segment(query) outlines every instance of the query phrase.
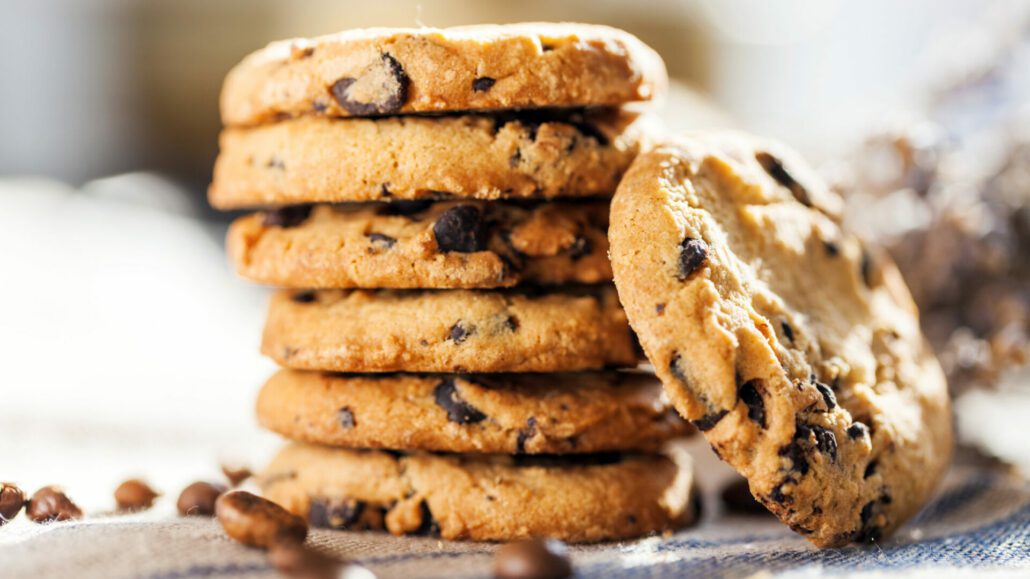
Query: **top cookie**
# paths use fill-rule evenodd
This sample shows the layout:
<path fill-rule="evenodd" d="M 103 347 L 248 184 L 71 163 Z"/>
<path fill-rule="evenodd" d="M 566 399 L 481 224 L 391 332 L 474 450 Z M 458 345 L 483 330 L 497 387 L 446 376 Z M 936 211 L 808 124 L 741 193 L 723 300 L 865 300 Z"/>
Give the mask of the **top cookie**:
<path fill-rule="evenodd" d="M 717 453 L 749 479 L 751 492 L 772 512 L 820 547 L 879 538 L 896 528 L 926 501 L 948 464 L 953 438 L 948 394 L 941 370 L 921 335 L 915 305 L 892 262 L 842 229 L 834 215 L 841 201 L 818 182 L 794 154 L 778 145 L 737 135 L 718 134 L 673 140 L 638 158 L 619 187 L 612 206 L 609 244 L 615 280 L 629 320 L 677 409 L 703 431 Z"/>
<path fill-rule="evenodd" d="M 664 92 L 668 81 L 664 65 L 657 53 L 629 33 L 605 26 L 562 23 L 526 23 L 522 24 L 469 26 L 444 29 L 357 29 L 311 39 L 298 39 L 276 42 L 246 57 L 227 76 L 221 96 L 221 113 L 225 125 L 253 125 L 277 119 L 310 114 L 334 116 L 372 116 L 405 113 L 610 105 L 649 100 Z"/>

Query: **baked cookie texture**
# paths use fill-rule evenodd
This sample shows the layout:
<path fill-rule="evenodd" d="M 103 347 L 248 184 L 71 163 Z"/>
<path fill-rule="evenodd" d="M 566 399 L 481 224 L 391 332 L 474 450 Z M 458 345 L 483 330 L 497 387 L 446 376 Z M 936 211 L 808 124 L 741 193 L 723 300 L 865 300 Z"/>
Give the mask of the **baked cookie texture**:
<path fill-rule="evenodd" d="M 258 283 L 294 288 L 493 288 L 525 283 L 541 285 L 611 282 L 611 266 L 607 256 L 608 202 L 525 204 L 462 201 L 458 202 L 400 202 L 371 205 L 320 205 L 303 209 L 294 207 L 252 214 L 235 220 L 227 234 L 227 252 L 240 275 Z"/>
<path fill-rule="evenodd" d="M 272 296 L 261 351 L 283 366 L 298 369 L 344 372 L 557 372 L 635 366 L 641 357 L 613 286 L 570 288 L 550 292 L 447 290 L 432 291 L 368 290 L 281 291 Z"/>
<path fill-rule="evenodd" d="M 538 456 L 406 454 L 338 449 L 293 443 L 282 450 L 258 478 L 263 495 L 294 513 L 307 518 L 313 526 L 357 530 L 387 530 L 394 534 L 434 535 L 449 540 L 505 541 L 531 537 L 549 537 L 571 542 L 589 542 L 633 537 L 687 526 L 697 518 L 692 460 L 682 448 L 671 444 L 665 454 L 601 454 L 560 457 Z"/>
<path fill-rule="evenodd" d="M 654 124 L 647 118 L 617 109 L 581 111 L 520 111 L 493 115 L 467 114 L 456 116 L 331 119 L 305 117 L 247 129 L 227 129 L 223 131 L 208 200 L 219 209 L 321 202 L 388 201 L 398 199 L 434 199 L 450 197 L 488 199 L 549 199 L 557 197 L 610 197 Z"/>
<path fill-rule="evenodd" d="M 281 370 L 266 383 L 257 400 L 257 415 L 261 425 L 292 440 L 352 448 L 422 450 L 465 453 L 554 454 L 636 450 L 655 451 L 666 441 L 689 434 L 693 429 L 673 409 L 656 377 L 642 372 L 610 372 L 488 375 L 334 374 Z"/>
<path fill-rule="evenodd" d="M 610 239 L 615 281 L 628 316 L 675 406 L 703 432 L 715 451 L 749 480 L 751 492 L 772 512 L 819 547 L 884 537 L 924 505 L 948 465 L 953 439 L 949 397 L 941 369 L 920 332 L 917 309 L 890 258 L 842 229 L 837 218 L 840 201 L 817 181 L 796 154 L 775 143 L 731 134 L 689 136 L 669 141 L 637 159 L 617 191 L 612 205 Z"/>
<path fill-rule="evenodd" d="M 221 114 L 225 125 L 250 125 L 304 115 L 345 116 L 368 116 L 431 112 L 622 104 L 653 99 L 665 92 L 668 83 L 664 65 L 657 53 L 629 33 L 605 26 L 564 23 L 526 23 L 522 24 L 468 26 L 443 29 L 392 29 L 380 28 L 351 30 L 316 38 L 278 41 L 248 56 L 227 75 L 221 95 Z"/>

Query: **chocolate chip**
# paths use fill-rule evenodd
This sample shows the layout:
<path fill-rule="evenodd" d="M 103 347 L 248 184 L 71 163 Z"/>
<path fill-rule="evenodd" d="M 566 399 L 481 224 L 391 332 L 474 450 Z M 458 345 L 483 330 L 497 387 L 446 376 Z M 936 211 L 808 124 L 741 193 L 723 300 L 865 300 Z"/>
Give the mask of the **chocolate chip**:
<path fill-rule="evenodd" d="M 570 259 L 574 262 L 592 253 L 593 249 L 593 245 L 591 241 L 584 237 L 577 237 L 569 248 L 568 251 Z"/>
<path fill-rule="evenodd" d="M 505 327 L 512 332 L 517 331 L 519 327 L 519 323 L 518 319 L 514 316 L 508 315 L 504 321 Z"/>
<path fill-rule="evenodd" d="M 384 205 L 380 211 L 381 215 L 407 216 L 411 216 L 421 212 L 429 208 L 432 204 L 432 200 L 396 200 Z"/>
<path fill-rule="evenodd" d="M 872 459 L 867 465 L 865 469 L 863 474 L 863 478 L 866 479 L 873 475 L 878 465 L 878 461 L 876 459 Z"/>
<path fill-rule="evenodd" d="M 663 315 L 666 307 L 666 304 L 662 303 L 659 303 L 655 305 L 655 311 L 658 316 L 659 316 Z"/>
<path fill-rule="evenodd" d="M 748 409 L 748 417 L 762 428 L 766 428 L 764 401 L 760 391 L 761 384 L 761 380 L 757 379 L 752 379 L 742 384 L 738 389 L 738 397 L 744 402 Z"/>
<path fill-rule="evenodd" d="M 785 337 L 793 344 L 795 337 L 793 329 L 790 325 L 785 319 L 781 319 L 781 328 Z"/>
<path fill-rule="evenodd" d="M 744 514 L 764 514 L 768 515 L 769 511 L 759 502 L 754 497 L 750 491 L 747 480 L 741 479 L 732 482 L 725 486 L 721 493 L 722 501 L 729 511 Z"/>
<path fill-rule="evenodd" d="M 264 227 L 275 227 L 290 228 L 298 226 L 308 219 L 312 210 L 312 205 L 293 205 L 267 211 L 264 216 L 263 223 Z"/>
<path fill-rule="evenodd" d="M 729 412 L 726 410 L 720 410 L 718 412 L 706 415 L 696 420 L 689 421 L 699 430 L 703 432 L 710 430 Z"/>
<path fill-rule="evenodd" d="M 213 516 L 215 512 L 215 503 L 218 497 L 227 490 L 223 485 L 199 481 L 191 484 L 182 491 L 177 501 L 177 511 L 184 516 Z"/>
<path fill-rule="evenodd" d="M 339 530 L 347 530 L 360 520 L 367 506 L 366 501 L 356 500 L 335 501 L 328 499 L 312 498 L 308 515 L 309 521 L 315 527 Z"/>
<path fill-rule="evenodd" d="M 833 241 L 824 241 L 823 244 L 827 255 L 831 257 L 835 257 L 839 255 L 840 251 L 839 247 L 837 243 Z"/>
<path fill-rule="evenodd" d="M 792 478 L 786 477 L 785 479 L 775 486 L 768 496 L 768 499 L 778 504 L 785 504 L 793 501 L 793 497 L 784 493 L 782 488 L 787 484 L 796 482 Z M 782 448 L 780 454 L 782 457 Z"/>
<path fill-rule="evenodd" d="M 266 163 L 266 167 L 271 169 L 284 170 L 286 169 L 285 162 L 277 155 L 273 155 Z"/>
<path fill-rule="evenodd" d="M 706 262 L 708 255 L 708 246 L 704 240 L 691 238 L 687 237 L 680 243 L 677 278 L 681 281 L 685 280 Z"/>
<path fill-rule="evenodd" d="M 835 395 L 831 388 L 825 384 L 817 381 L 813 381 L 815 386 L 822 396 L 826 405 L 829 410 L 833 410 L 837 405 Z"/>
<path fill-rule="evenodd" d="M 352 115 L 361 116 L 390 114 L 399 111 L 408 99 L 410 80 L 400 63 L 388 53 L 382 53 L 380 59 L 367 67 L 357 78 L 345 77 L 338 80 L 331 86 L 331 94 L 340 105 Z"/>
<path fill-rule="evenodd" d="M 356 427 L 356 421 L 352 410 L 348 407 L 343 407 L 338 410 L 338 421 L 343 429 L 350 429 Z"/>
<path fill-rule="evenodd" d="M 797 201 L 808 207 L 812 206 L 810 198 L 804 187 L 793 178 L 779 159 L 768 153 L 764 152 L 759 152 L 755 154 L 755 158 L 769 175 L 781 185 L 789 189 Z"/>
<path fill-rule="evenodd" d="M 457 344 L 463 343 L 467 338 L 475 333 L 475 326 L 462 321 L 458 321 L 449 330 L 447 339 Z"/>
<path fill-rule="evenodd" d="M 43 523 L 55 521 L 64 521 L 82 518 L 83 514 L 80 508 L 59 488 L 55 486 L 47 486 L 37 490 L 25 505 L 25 511 L 30 520 L 37 523 Z"/>
<path fill-rule="evenodd" d="M 519 430 L 517 435 L 516 444 L 516 454 L 523 454 L 525 451 L 525 442 L 537 434 L 537 422 L 535 417 L 529 417 L 525 428 Z"/>
<path fill-rule="evenodd" d="M 253 476 L 253 472 L 248 468 L 244 466 L 240 467 L 236 467 L 222 464 L 221 469 L 223 474 L 229 482 L 231 487 L 236 487 Z"/>
<path fill-rule="evenodd" d="M 437 536 L 441 533 L 439 525 L 434 518 L 427 501 L 423 500 L 419 505 L 421 520 L 419 527 L 414 530 L 411 534 L 422 536 Z"/>
<path fill-rule="evenodd" d="M 453 379 L 448 378 L 440 382 L 434 389 L 434 397 L 436 404 L 445 410 L 450 421 L 460 424 L 472 424 L 480 422 L 488 418 L 485 414 L 461 398 Z"/>
<path fill-rule="evenodd" d="M 383 183 L 380 187 L 380 196 L 384 198 L 389 198 L 393 196 L 393 193 L 389 189 L 387 184 Z"/>
<path fill-rule="evenodd" d="M 120 484 L 115 490 L 114 495 L 118 510 L 134 512 L 149 509 L 159 494 L 155 491 L 145 482 L 137 479 L 130 479 Z"/>
<path fill-rule="evenodd" d="M 873 286 L 873 260 L 869 251 L 863 248 L 860 260 L 860 273 L 863 281 L 867 287 L 872 288 Z"/>
<path fill-rule="evenodd" d="M 820 426 L 812 425 L 811 428 L 815 436 L 816 442 L 816 447 L 822 452 L 828 455 L 835 460 L 838 448 L 836 438 L 833 431 Z"/>
<path fill-rule="evenodd" d="M 472 85 L 473 91 L 478 92 L 485 92 L 490 90 L 494 85 L 496 81 L 494 78 L 488 77 L 481 77 L 474 79 Z"/>
<path fill-rule="evenodd" d="M 881 538 L 882 530 L 877 527 L 869 524 L 873 517 L 873 511 L 875 507 L 875 501 L 870 501 L 861 509 L 860 516 L 860 525 L 859 530 L 856 535 L 855 541 L 860 543 L 869 542 L 875 542 Z"/>
<path fill-rule="evenodd" d="M 509 157 L 509 164 L 510 168 L 516 168 L 520 162 L 522 158 L 521 149 L 516 149 L 515 153 Z"/>
<path fill-rule="evenodd" d="M 572 566 L 564 543 L 553 539 L 529 539 L 505 544 L 495 552 L 493 564 L 493 574 L 498 579 L 562 579 L 572 576 Z"/>
<path fill-rule="evenodd" d="M 692 424 L 701 431 L 707 431 L 714 427 L 728 412 L 728 410 L 719 408 L 712 404 L 703 393 L 695 390 L 683 367 L 685 363 L 682 359 L 679 354 L 673 354 L 669 366 L 669 371 L 684 387 L 705 409 L 705 414 L 700 418 L 696 420 L 690 420 Z"/>
<path fill-rule="evenodd" d="M 304 519 L 287 511 L 278 504 L 248 492 L 236 490 L 223 494 L 215 501 L 215 515 L 228 536 L 245 545 L 262 548 L 267 548 L 277 541 L 288 540 L 303 542 L 308 532 L 308 526 Z"/>
<path fill-rule="evenodd" d="M 315 112 L 321 114 L 326 112 L 328 105 L 324 99 L 320 98 L 315 98 L 312 103 L 312 107 Z"/>
<path fill-rule="evenodd" d="M 291 300 L 296 303 L 306 304 L 315 302 L 317 300 L 317 296 L 315 292 L 310 290 L 303 291 L 297 292 L 291 295 Z"/>
<path fill-rule="evenodd" d="M 12 483 L 2 482 L 0 485 L 0 527 L 17 516 L 26 503 L 24 492 L 16 485 Z"/>
<path fill-rule="evenodd" d="M 468 253 L 486 250 L 486 234 L 485 227 L 480 210 L 476 207 L 471 205 L 457 205 L 443 212 L 433 226 L 434 235 L 439 249 L 444 252 L 452 252 Z"/>
<path fill-rule="evenodd" d="M 395 245 L 397 241 L 395 238 L 382 234 L 373 232 L 369 232 L 364 235 L 369 239 L 372 246 L 380 250 L 386 250 L 391 248 Z"/>
<path fill-rule="evenodd" d="M 864 423 L 856 421 L 851 425 L 848 428 L 846 432 L 851 439 L 863 438 L 869 433 L 869 429 Z"/>

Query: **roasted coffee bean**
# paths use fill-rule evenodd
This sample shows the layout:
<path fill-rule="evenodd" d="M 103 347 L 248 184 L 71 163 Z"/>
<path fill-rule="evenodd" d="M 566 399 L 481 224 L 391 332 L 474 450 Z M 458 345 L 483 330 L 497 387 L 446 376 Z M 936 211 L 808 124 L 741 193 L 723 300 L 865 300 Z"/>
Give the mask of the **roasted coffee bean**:
<path fill-rule="evenodd" d="M 757 379 L 753 379 L 746 382 L 738 388 L 738 396 L 748 409 L 748 417 L 762 428 L 766 427 L 764 400 L 760 392 L 761 380 Z"/>
<path fill-rule="evenodd" d="M 357 78 L 347 77 L 337 80 L 331 87 L 331 93 L 335 100 L 349 113 L 356 116 L 382 115 L 394 113 L 400 110 L 408 99 L 410 80 L 401 64 L 390 53 L 382 53 L 380 59 L 369 65 Z"/>
<path fill-rule="evenodd" d="M 494 85 L 496 81 L 494 78 L 488 77 L 481 77 L 474 79 L 472 87 L 475 92 L 485 92 L 490 90 Z"/>
<path fill-rule="evenodd" d="M 215 513 L 223 528 L 230 537 L 245 545 L 263 548 L 267 548 L 277 541 L 282 540 L 287 541 L 292 540 L 301 542 L 306 538 L 308 530 L 307 523 L 300 517 L 290 513 L 275 503 L 245 491 L 230 491 L 220 496 L 215 503 Z"/>
<path fill-rule="evenodd" d="M 449 330 L 447 339 L 457 344 L 461 344 L 470 336 L 475 333 L 475 327 L 462 321 L 458 321 Z"/>
<path fill-rule="evenodd" d="M 46 486 L 35 492 L 26 505 L 26 516 L 36 523 L 42 523 L 54 521 L 63 521 L 81 518 L 83 514 L 80 508 L 59 488 L 55 486 Z"/>
<path fill-rule="evenodd" d="M 119 511 L 140 511 L 148 509 L 153 506 L 154 500 L 160 495 L 144 481 L 137 479 L 129 479 L 119 485 L 114 492 L 114 497 Z"/>
<path fill-rule="evenodd" d="M 561 542 L 556 540 L 533 539 L 509 543 L 498 548 L 494 556 L 493 573 L 499 579 L 563 579 L 572 575 L 572 567 L 566 546 Z"/>
<path fill-rule="evenodd" d="M 721 492 L 721 497 L 723 502 L 728 510 L 734 512 L 742 514 L 769 514 L 769 511 L 751 494 L 747 480 L 741 479 L 727 484 Z"/>
<path fill-rule="evenodd" d="M 806 206 L 811 207 L 812 205 L 810 198 L 806 189 L 799 183 L 790 174 L 779 159 L 768 153 L 764 152 L 759 152 L 754 156 L 768 174 L 781 185 L 790 190 L 797 201 Z"/>
<path fill-rule="evenodd" d="M 333 579 L 340 576 L 340 572 L 343 562 L 307 547 L 300 541 L 283 540 L 273 543 L 269 548 L 269 561 L 273 567 L 288 577 L 302 577 L 306 579 Z"/>
<path fill-rule="evenodd" d="M 26 502 L 24 493 L 19 487 L 12 483 L 0 482 L 0 526 L 15 518 L 21 510 Z"/>
<path fill-rule="evenodd" d="M 704 240 L 691 238 L 688 237 L 681 242 L 679 249 L 679 256 L 677 277 L 681 282 L 687 279 L 706 262 L 708 255 L 709 248 Z"/>
<path fill-rule="evenodd" d="M 434 389 L 434 397 L 436 404 L 445 410 L 450 421 L 460 424 L 472 424 L 480 422 L 487 418 L 485 414 L 461 398 L 453 379 L 448 378 L 440 382 Z"/>
<path fill-rule="evenodd" d="M 264 227 L 273 227 L 292 228 L 300 225 L 308 219 L 312 210 L 312 205 L 293 205 L 267 211 L 264 216 L 263 223 Z"/>
<path fill-rule="evenodd" d="M 348 407 L 341 407 L 338 412 L 338 419 L 342 428 L 349 429 L 356 426 L 356 420 L 353 411 Z"/>
<path fill-rule="evenodd" d="M 215 512 L 215 504 L 218 497 L 226 491 L 226 486 L 199 481 L 191 484 L 182 491 L 177 501 L 177 508 L 179 513 L 184 516 L 213 516 Z"/>
<path fill-rule="evenodd" d="M 228 482 L 231 487 L 236 487 L 246 480 L 253 476 L 253 472 L 248 467 L 235 467 L 222 464 L 221 469 Z"/>
<path fill-rule="evenodd" d="M 481 211 L 474 205 L 459 205 L 450 208 L 443 212 L 433 225 L 433 232 L 439 249 L 444 252 L 470 253 L 485 250 L 487 237 Z"/>

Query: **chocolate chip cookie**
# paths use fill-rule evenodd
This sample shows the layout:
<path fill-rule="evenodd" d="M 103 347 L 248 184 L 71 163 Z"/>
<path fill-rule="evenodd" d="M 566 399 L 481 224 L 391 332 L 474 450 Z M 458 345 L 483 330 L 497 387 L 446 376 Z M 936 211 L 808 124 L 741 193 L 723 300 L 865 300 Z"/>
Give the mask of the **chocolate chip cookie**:
<path fill-rule="evenodd" d="M 523 282 L 541 285 L 611 281 L 611 267 L 607 255 L 608 202 L 526 204 L 466 202 L 405 202 L 369 205 L 320 205 L 303 209 L 292 207 L 253 214 L 235 220 L 227 236 L 228 255 L 241 275 L 256 282 L 291 288 L 490 288 L 510 286 Z"/>
<path fill-rule="evenodd" d="M 357 29 L 311 39 L 296 39 L 276 42 L 246 57 L 227 75 L 221 97 L 221 114 L 225 125 L 251 125 L 300 115 L 345 116 L 371 116 L 429 112 L 610 105 L 649 100 L 664 93 L 668 81 L 664 65 L 657 53 L 629 33 L 604 26 L 562 23 L 526 23 L 519 24 L 407 29 Z"/>
<path fill-rule="evenodd" d="M 346 372 L 548 372 L 584 370 L 637 365 L 640 355 L 613 286 L 599 286 L 535 292 L 510 290 L 502 291 L 443 290 L 432 291 L 358 290 L 284 291 L 273 294 L 263 337 L 262 352 L 283 366 L 298 369 Z"/>
<path fill-rule="evenodd" d="M 434 535 L 447 539 L 502 541 L 528 537 L 551 537 L 575 543 L 628 538 L 690 525 L 697 518 L 692 460 L 683 448 L 671 443 L 664 454 L 602 454 L 567 456 L 439 455 L 420 453 L 408 454 L 338 449 L 293 443 L 281 451 L 257 480 L 265 496 L 294 513 L 307 518 L 313 526 L 351 530 L 387 530 L 394 534 Z"/>
<path fill-rule="evenodd" d="M 655 450 L 664 442 L 693 431 L 670 405 L 659 382 L 652 375 L 641 372 L 597 372 L 585 373 L 468 375 L 368 374 L 337 374 L 281 370 L 266 383 L 257 400 L 257 416 L 263 426 L 288 438 L 304 442 L 353 448 L 375 448 L 476 453 L 581 453 L 634 450 Z"/>
<path fill-rule="evenodd" d="M 819 547 L 884 537 L 924 505 L 948 465 L 953 437 L 948 394 L 941 370 L 919 330 L 918 311 L 889 257 L 844 231 L 836 218 L 841 202 L 815 179 L 796 155 L 776 144 L 739 135 L 686 136 L 660 146 L 636 160 L 613 199 L 610 238 L 615 281 L 630 320 L 676 407 L 702 431 L 717 453 L 749 479 L 751 492 L 772 512 Z"/>
<path fill-rule="evenodd" d="M 440 117 L 393 117 L 377 119 L 332 119 L 307 117 L 249 129 L 225 129 L 209 195 L 211 204 L 220 209 L 318 202 L 388 201 L 398 199 L 478 198 L 483 199 L 548 199 L 556 197 L 610 197 L 649 132 L 650 121 L 635 114 L 614 109 L 582 111 L 521 111 L 490 116 L 469 114 Z"/>

